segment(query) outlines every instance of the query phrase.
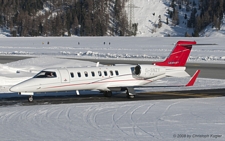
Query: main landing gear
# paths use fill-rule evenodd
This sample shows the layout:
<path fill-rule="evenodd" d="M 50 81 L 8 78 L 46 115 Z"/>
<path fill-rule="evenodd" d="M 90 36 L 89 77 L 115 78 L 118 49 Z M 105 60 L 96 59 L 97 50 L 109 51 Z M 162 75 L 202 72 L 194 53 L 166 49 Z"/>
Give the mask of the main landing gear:
<path fill-rule="evenodd" d="M 135 99 L 136 92 L 135 94 L 134 88 L 126 88 L 126 92 L 127 98 L 133 99 L 134 97 Z"/>
<path fill-rule="evenodd" d="M 127 95 L 127 98 L 131 99 L 135 98 L 135 95 Z"/>
<path fill-rule="evenodd" d="M 111 97 L 112 95 L 112 91 L 104 91 L 103 94 L 105 97 Z"/>
<path fill-rule="evenodd" d="M 135 94 L 134 88 L 124 88 L 126 89 L 122 89 L 126 91 L 126 97 L 131 99 L 135 98 L 136 92 Z M 112 97 L 112 91 L 103 91 L 103 95 L 106 97 Z"/>

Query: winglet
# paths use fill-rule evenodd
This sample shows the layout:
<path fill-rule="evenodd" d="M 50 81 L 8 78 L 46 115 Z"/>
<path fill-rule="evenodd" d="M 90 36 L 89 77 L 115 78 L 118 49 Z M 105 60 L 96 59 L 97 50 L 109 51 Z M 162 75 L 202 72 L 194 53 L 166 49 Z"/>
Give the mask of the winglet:
<path fill-rule="evenodd" d="M 188 83 L 187 85 L 186 83 L 187 88 L 189 86 L 193 86 L 200 72 L 200 70 L 197 70 Z"/>

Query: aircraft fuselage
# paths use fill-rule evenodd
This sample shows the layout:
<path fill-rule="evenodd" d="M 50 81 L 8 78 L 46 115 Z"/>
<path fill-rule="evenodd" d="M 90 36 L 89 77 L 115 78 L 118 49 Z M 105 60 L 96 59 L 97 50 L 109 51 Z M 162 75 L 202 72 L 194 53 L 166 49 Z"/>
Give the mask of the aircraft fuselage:
<path fill-rule="evenodd" d="M 110 91 L 109 87 L 113 88 L 114 87 L 124 87 L 144 85 L 151 82 L 162 78 L 166 76 L 166 71 L 164 67 L 162 67 L 151 65 L 142 65 L 143 69 L 142 68 L 140 74 L 135 74 L 135 66 L 127 65 L 122 66 L 112 66 L 96 67 L 74 68 L 58 68 L 46 69 L 42 71 L 32 78 L 18 84 L 11 88 L 11 91 L 14 91 L 22 93 L 45 92 L 59 91 L 86 90 L 91 90 Z M 53 73 L 55 76 L 47 76 L 47 73 Z"/>

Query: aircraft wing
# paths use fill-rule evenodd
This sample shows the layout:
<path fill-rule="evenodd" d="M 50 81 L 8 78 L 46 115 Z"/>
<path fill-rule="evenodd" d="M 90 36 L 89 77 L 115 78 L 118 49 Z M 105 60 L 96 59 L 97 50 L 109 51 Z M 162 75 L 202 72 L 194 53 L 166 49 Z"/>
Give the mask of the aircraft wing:
<path fill-rule="evenodd" d="M 119 87 L 107 87 L 111 90 L 118 90 L 118 89 L 122 90 L 126 90 L 128 88 L 143 88 L 158 87 L 186 87 L 193 86 L 196 81 L 197 78 L 200 72 L 200 70 L 197 70 L 195 73 L 190 79 L 187 84 L 176 85 L 172 85 L 160 86 L 144 86 L 146 85 L 142 86 L 129 86 L 125 87 L 127 86 Z"/>

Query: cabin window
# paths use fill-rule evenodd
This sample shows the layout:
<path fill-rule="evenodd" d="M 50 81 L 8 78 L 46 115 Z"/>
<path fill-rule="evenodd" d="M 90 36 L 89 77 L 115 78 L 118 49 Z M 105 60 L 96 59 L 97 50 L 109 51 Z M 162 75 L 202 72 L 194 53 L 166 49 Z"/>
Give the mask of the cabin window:
<path fill-rule="evenodd" d="M 113 76 L 113 71 L 110 71 L 110 75 Z"/>
<path fill-rule="evenodd" d="M 115 74 L 118 75 L 119 75 L 119 73 L 116 69 Z"/>
<path fill-rule="evenodd" d="M 106 70 L 105 72 L 104 70 L 104 75 L 107 76 L 108 75 Z"/>
<path fill-rule="evenodd" d="M 88 72 L 86 71 L 84 73 L 86 78 L 87 76 L 88 78 Z"/>
<path fill-rule="evenodd" d="M 95 74 L 92 70 L 91 75 L 92 73 L 92 77 L 95 77 Z"/>
<path fill-rule="evenodd" d="M 74 77 L 74 73 L 72 71 L 70 74 L 73 79 Z"/>
<path fill-rule="evenodd" d="M 78 77 L 81 77 L 81 73 L 79 72 L 77 72 Z"/>
<path fill-rule="evenodd" d="M 102 76 L 102 72 L 100 71 L 98 71 L 98 75 L 101 76 Z"/>
<path fill-rule="evenodd" d="M 53 78 L 57 77 L 56 73 L 51 71 L 41 71 L 41 72 L 34 76 L 34 78 Z"/>

